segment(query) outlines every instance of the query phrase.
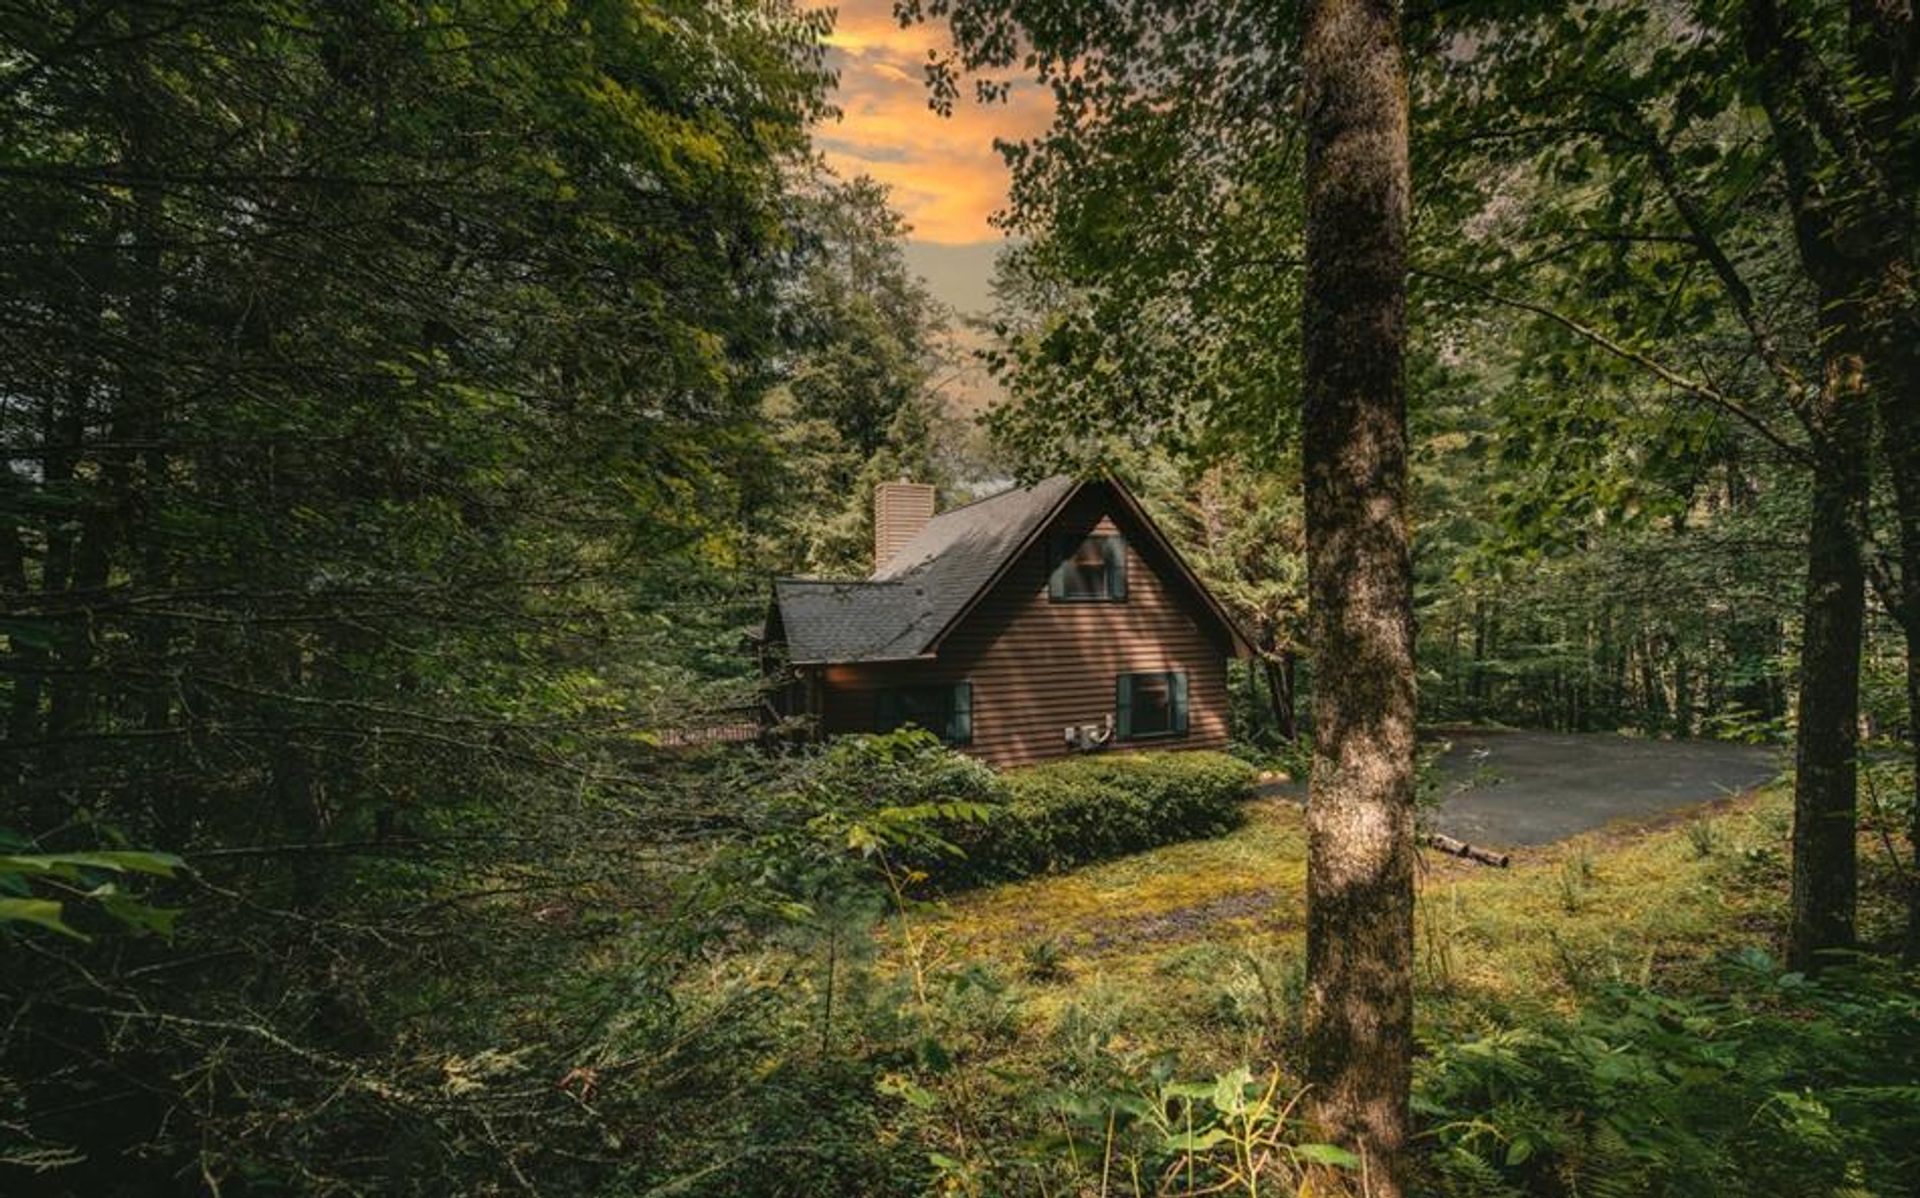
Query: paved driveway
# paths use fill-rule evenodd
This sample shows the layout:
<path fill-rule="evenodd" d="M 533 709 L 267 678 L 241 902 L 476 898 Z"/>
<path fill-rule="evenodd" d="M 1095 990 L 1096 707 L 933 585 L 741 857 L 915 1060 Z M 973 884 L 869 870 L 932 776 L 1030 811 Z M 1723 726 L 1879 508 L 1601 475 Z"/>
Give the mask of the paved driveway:
<path fill-rule="evenodd" d="M 1442 806 L 1431 822 L 1437 830 L 1470 842 L 1495 845 L 1541 845 L 1624 818 L 1649 816 L 1742 792 L 1776 778 L 1785 765 L 1777 748 L 1719 743 L 1646 740 L 1603 734 L 1559 734 L 1528 732 L 1476 733 L 1450 735 L 1452 746 L 1439 763 Z"/>
<path fill-rule="evenodd" d="M 1429 823 L 1436 830 L 1476 844 L 1501 846 L 1545 844 L 1622 819 L 1651 816 L 1737 794 L 1776 778 L 1786 762 L 1780 749 L 1700 741 L 1655 741 L 1604 734 L 1563 734 L 1517 731 L 1459 733 L 1447 737 L 1452 746 L 1438 764 L 1443 803 Z M 1304 787 L 1297 782 L 1263 786 L 1262 792 L 1304 800 Z"/>

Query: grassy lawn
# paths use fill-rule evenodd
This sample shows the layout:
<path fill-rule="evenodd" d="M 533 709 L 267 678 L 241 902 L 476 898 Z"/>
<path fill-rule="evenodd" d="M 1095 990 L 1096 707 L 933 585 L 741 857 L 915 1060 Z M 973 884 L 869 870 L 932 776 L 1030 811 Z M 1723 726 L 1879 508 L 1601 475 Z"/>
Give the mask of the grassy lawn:
<path fill-rule="evenodd" d="M 1143 1051 L 1170 1051 L 1207 1062 L 1242 1058 L 1288 1026 L 1297 1009 L 1304 938 L 1305 829 L 1302 811 L 1291 801 L 1272 799 L 1253 803 L 1246 827 L 1220 838 L 1179 844 L 1059 875 L 1003 885 L 952 899 L 917 917 L 930 967 L 964 961 L 988 962 L 1017 992 L 1022 1042 L 1053 1041 L 1067 1024 L 1095 1027 Z M 1612 826 L 1555 845 L 1517 850 L 1511 869 L 1488 868 L 1423 848 L 1418 873 L 1417 945 L 1423 1021 L 1464 1027 L 1551 1007 L 1568 1010 L 1586 988 L 1610 980 L 1680 983 L 1725 950 L 1773 941 L 1783 918 L 1789 796 L 1776 788 L 1635 826 Z"/>

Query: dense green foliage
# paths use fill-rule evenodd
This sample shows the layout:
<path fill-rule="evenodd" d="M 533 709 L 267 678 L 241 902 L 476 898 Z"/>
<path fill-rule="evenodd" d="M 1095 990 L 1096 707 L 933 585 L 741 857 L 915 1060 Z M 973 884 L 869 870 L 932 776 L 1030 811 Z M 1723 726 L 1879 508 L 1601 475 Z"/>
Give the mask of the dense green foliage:
<path fill-rule="evenodd" d="M 876 483 L 905 476 L 953 491 L 964 452 L 960 431 L 942 404 L 937 372 L 948 365 L 948 317 L 906 265 L 904 247 L 908 226 L 890 206 L 886 190 L 865 177 L 844 183 L 827 177 L 797 196 L 795 227 L 803 252 L 792 288 L 781 382 L 767 393 L 762 413 L 775 441 L 766 493 L 780 497 L 755 516 L 769 538 L 768 551 L 773 563 L 827 575 L 856 576 L 865 573 L 872 550 L 872 492 Z"/>
<path fill-rule="evenodd" d="M 767 876 L 796 896 L 821 894 L 822 882 L 849 867 L 848 850 L 869 859 L 903 890 L 918 893 L 921 882 L 942 891 L 1052 872 L 1185 839 L 1219 834 L 1240 825 L 1256 771 L 1242 760 L 1212 752 L 1109 753 L 1030 766 L 998 774 L 945 746 L 930 733 L 909 729 L 883 735 L 843 737 L 802 765 L 770 809 L 770 825 L 784 830 L 778 837 L 758 836 L 753 853 Z"/>
<path fill-rule="evenodd" d="M 942 401 L 952 321 L 905 265 L 906 225 L 874 182 L 825 173 L 810 140 L 831 96 L 830 17 L 786 0 L 274 0 L 89 4 L 18 0 L 0 16 L 0 1003 L 0 1192 L 64 1194 L 1139 1194 L 1296 1183 L 1340 1154 L 1308 1144 L 1290 1109 L 1302 973 L 1290 946 L 1298 838 L 1245 842 L 1250 768 L 1214 754 L 1108 754 L 998 774 L 913 732 L 794 752 L 677 748 L 686 729 L 751 717 L 760 683 L 744 645 L 776 572 L 858 573 L 871 541 L 871 483 L 907 472 L 958 498 L 997 476 Z M 1820 376 L 1822 305 L 1793 251 L 1792 180 L 1741 54 L 1742 4 L 1443 5 L 1413 19 L 1417 197 L 1413 383 L 1422 716 L 1664 736 L 1791 737 L 1810 475 L 1792 380 Z M 1306 655 L 1296 415 L 1300 200 L 1294 5 L 930 0 L 901 6 L 954 27 L 958 69 L 1042 75 L 1061 120 L 1009 154 L 1015 178 L 993 351 L 1010 398 L 986 427 L 1015 473 L 1116 466 L 1260 647 L 1234 670 L 1236 736 L 1252 756 L 1292 752 Z M 1449 992 L 1421 1076 L 1433 1184 L 1460 1193 L 1900 1192 L 1914 1173 L 1914 978 L 1864 966 L 1809 983 L 1750 954 L 1723 972 L 1674 967 L 1625 990 L 1583 985 L 1545 1004 Z M 1900 636 L 1902 495 L 1883 481 L 1864 514 L 1877 590 L 1861 702 L 1878 741 L 1913 736 Z M 1878 948 L 1913 870 L 1914 775 L 1884 762 L 1868 775 L 1864 884 Z M 1094 941 L 1176 936 L 1146 978 L 1109 978 L 1054 936 L 1056 890 L 1102 860 Z M 1718 938 L 1778 948 L 1785 828 L 1746 860 L 1768 888 L 1733 914 L 1724 878 L 1689 879 L 1661 901 L 1715 915 Z M 1833 73 L 1838 124 L 1900 97 L 1854 69 L 1846 6 L 1818 3 L 1790 23 Z M 945 910 L 1006 893 L 1019 910 L 1005 961 L 939 938 Z M 1812 176 L 1849 212 L 1856 169 L 1920 127 L 1894 122 Z M 1110 907 L 1128 868 L 1151 873 L 1167 902 L 1150 926 Z M 1204 885 L 1245 857 L 1259 876 L 1224 900 Z M 1530 893 L 1518 919 L 1570 918 L 1580 865 L 1562 910 Z M 1881 420 L 1874 453 L 1920 443 Z"/>
<path fill-rule="evenodd" d="M 716 701 L 689 683 L 714 673 L 697 634 L 720 573 L 769 487 L 759 409 L 778 372 L 788 280 L 807 252 L 792 233 L 790 185 L 825 90 L 820 18 L 781 3 L 323 4 L 268 1 L 218 5 L 10 5 L 0 17 L 0 205 L 10 216 L 0 266 L 0 591 L 6 592 L 0 823 L 31 843 L 21 860 L 67 862 L 7 879 L 44 905 L 75 894 L 119 906 L 110 850 L 163 847 L 190 867 L 143 887 L 173 937 L 100 934 L 93 945 L 7 929 L 4 1155 L 9 1173 L 91 1195 L 232 1186 L 441 1194 L 512 1184 L 533 1123 L 553 1122 L 573 1050 L 607 1017 L 600 1000 L 572 989 L 570 958 L 608 934 L 570 903 L 618 885 L 638 911 L 666 912 L 676 866 L 633 871 L 713 810 L 712 796 L 662 786 L 641 760 L 661 716 Z M 564 1043 L 531 1043 L 512 1028 L 531 1017 L 580 1029 Z M 517 1077 L 512 1099 L 474 1079 Z"/>
<path fill-rule="evenodd" d="M 1719 90 L 1729 87 L 1724 40 L 1665 56 L 1636 78 L 1660 34 L 1637 5 L 1482 11 L 1471 6 L 1415 22 L 1417 253 L 1411 335 L 1423 709 L 1428 717 L 1681 735 L 1774 729 L 1786 711 L 1805 491 L 1791 454 L 1721 407 L 1594 340 L 1709 361 L 1721 395 L 1756 377 L 1738 316 L 1723 303 L 1641 153 L 1590 132 L 1596 121 L 1555 114 L 1509 136 L 1503 113 L 1548 108 L 1561 93 L 1534 94 L 1530 82 L 1551 75 L 1654 96 L 1695 71 L 1718 70 Z M 957 0 L 915 6 L 951 16 L 964 34 L 950 72 L 1022 70 L 1025 37 L 1060 109 L 1054 127 L 1010 156 L 1016 182 L 1007 222 L 1027 240 L 1002 262 L 995 360 L 1013 396 L 991 419 L 1024 474 L 1102 461 L 1139 478 L 1160 513 L 1197 510 L 1198 567 L 1236 607 L 1276 672 L 1260 682 L 1278 692 L 1302 647 L 1296 447 L 1301 130 L 1284 93 L 1294 85 L 1293 12 L 1251 4 L 1192 20 L 1182 3 L 1143 4 L 1094 22 L 1071 7 Z M 1768 301 L 1794 299 L 1772 194 L 1753 187 L 1715 208 L 1728 248 L 1752 267 Z M 1682 103 L 1673 154 L 1715 187 L 1739 188 L 1761 150 Z M 1626 122 L 1633 96 L 1611 94 L 1584 102 Z M 1644 186 L 1598 187 L 1600 162 Z M 1811 353 L 1805 324 L 1785 324 L 1796 353 Z M 1455 42 L 1502 48 L 1475 56 L 1450 50 Z"/>
<path fill-rule="evenodd" d="M 1423 1064 L 1417 1096 L 1438 1145 L 1433 1164 L 1446 1192 L 1457 1194 L 1715 1195 L 1732 1193 L 1901 1192 L 1920 1165 L 1920 1069 L 1920 998 L 1901 976 L 1873 963 L 1817 983 L 1780 971 L 1765 953 L 1752 949 L 1724 965 L 1725 987 L 1694 996 L 1623 986 L 1605 990 L 1574 1015 L 1444 1045 Z"/>

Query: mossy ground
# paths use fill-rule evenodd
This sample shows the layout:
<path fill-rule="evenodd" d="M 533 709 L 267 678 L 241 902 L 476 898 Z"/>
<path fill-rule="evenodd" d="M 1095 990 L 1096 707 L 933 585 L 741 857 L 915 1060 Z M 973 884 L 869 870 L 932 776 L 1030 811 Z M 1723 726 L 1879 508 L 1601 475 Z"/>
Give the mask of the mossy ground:
<path fill-rule="evenodd" d="M 1087 1166 L 1088 1136 L 1112 1135 L 1111 1105 L 1159 1093 L 1168 1080 L 1211 1088 L 1221 1076 L 1248 1076 L 1290 1098 L 1301 1093 L 1306 841 L 1304 815 L 1293 801 L 1257 799 L 1239 830 L 1051 875 L 912 904 L 872 924 L 868 905 L 829 927 L 800 927 L 759 953 L 714 955 L 714 973 L 687 995 L 690 1010 L 773 995 L 812 1071 L 857 1062 L 868 1072 L 857 1108 L 880 1130 L 848 1133 L 907 1177 L 931 1162 L 951 1192 L 1110 1194 L 1104 1169 Z M 1557 844 L 1515 851 L 1510 869 L 1491 868 L 1422 848 L 1416 878 L 1416 1027 L 1425 1059 L 1444 1060 L 1462 1044 L 1564 1025 L 1608 1004 L 1610 982 L 1649 986 L 1677 999 L 1717 1001 L 1729 991 L 1729 958 L 1755 948 L 1778 955 L 1787 907 L 1791 795 L 1777 786 L 1636 824 L 1607 827 Z M 1861 829 L 1861 930 L 1868 941 L 1889 944 L 1903 914 L 1880 827 Z M 1118 1152 L 1133 1169 L 1196 1161 L 1145 1125 L 1131 1126 Z M 1146 1177 L 1124 1192 L 1182 1192 Z M 1223 1162 L 1207 1155 L 1200 1168 L 1218 1181 Z"/>
<path fill-rule="evenodd" d="M 1063 874 L 994 887 L 924 909 L 912 917 L 928 969 L 977 961 L 1007 980 L 1017 1034 L 1008 1048 L 1060 1047 L 1061 1036 L 1094 1035 L 1144 1053 L 1167 1052 L 1202 1067 L 1282 1049 L 1297 1018 L 1304 946 L 1305 827 L 1300 807 L 1287 799 L 1255 801 L 1246 826 L 1223 837 L 1175 845 Z M 1517 850 L 1510 869 L 1490 868 L 1422 848 L 1417 877 L 1417 982 L 1423 1031 L 1455 1035 L 1551 1009 L 1569 1010 L 1593 987 L 1613 980 L 1686 987 L 1727 951 L 1752 946 L 1775 949 L 1784 925 L 1791 800 L 1783 789 L 1771 788 L 1637 824 L 1611 826 L 1553 845 Z M 1893 888 L 1863 884 L 1863 931 L 1891 929 L 1898 912 L 1870 897 Z M 1878 839 L 1862 835 L 1863 874 L 1884 870 Z"/>

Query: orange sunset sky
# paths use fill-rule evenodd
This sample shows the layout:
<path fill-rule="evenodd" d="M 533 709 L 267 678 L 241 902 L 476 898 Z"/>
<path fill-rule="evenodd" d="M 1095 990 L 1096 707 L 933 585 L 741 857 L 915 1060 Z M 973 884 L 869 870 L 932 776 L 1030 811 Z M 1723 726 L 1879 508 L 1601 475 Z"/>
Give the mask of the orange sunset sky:
<path fill-rule="evenodd" d="M 1004 103 L 980 104 L 966 85 L 951 117 L 943 117 L 930 110 L 924 72 L 930 49 L 946 49 L 945 26 L 937 22 L 902 29 L 892 15 L 892 0 L 839 0 L 834 34 L 829 37 L 829 64 L 840 73 L 835 100 L 844 115 L 821 124 L 815 131 L 816 145 L 831 166 L 845 178 L 864 173 L 891 186 L 893 202 L 913 226 L 910 261 L 942 300 L 966 312 L 984 308 L 993 254 L 1003 237 L 988 219 L 1006 201 L 1007 169 L 992 143 L 996 137 L 1019 139 L 1044 130 L 1051 112 L 1048 97 L 1036 84 L 1017 85 Z"/>

